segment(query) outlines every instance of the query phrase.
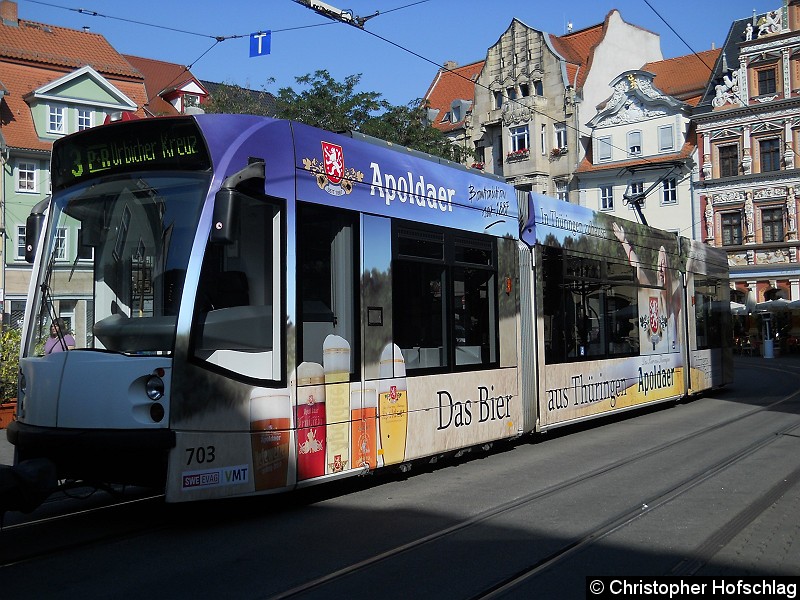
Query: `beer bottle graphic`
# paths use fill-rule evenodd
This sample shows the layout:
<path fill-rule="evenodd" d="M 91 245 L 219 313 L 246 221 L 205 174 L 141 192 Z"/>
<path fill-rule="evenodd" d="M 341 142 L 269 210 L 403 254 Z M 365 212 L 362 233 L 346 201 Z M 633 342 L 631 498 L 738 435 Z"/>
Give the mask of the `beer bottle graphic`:
<path fill-rule="evenodd" d="M 323 361 L 325 388 L 327 432 L 326 436 L 327 456 L 326 473 L 335 473 L 350 468 L 350 356 L 351 352 L 349 343 L 343 337 L 336 335 L 328 335 L 323 342 Z"/>
<path fill-rule="evenodd" d="M 302 480 L 325 475 L 326 412 L 324 376 L 322 364 L 310 362 L 302 362 L 290 378 L 290 390 L 296 394 L 297 426 L 297 479 Z"/>
<path fill-rule="evenodd" d="M 251 394 L 250 405 L 250 421 L 253 462 L 253 474 L 256 490 L 262 490 L 287 486 L 287 480 L 289 457 L 289 447 L 291 420 L 291 402 L 288 389 L 274 390 L 262 388 L 254 388 Z"/>
<path fill-rule="evenodd" d="M 406 384 L 405 360 L 399 347 L 394 344 L 388 344 L 381 353 L 380 366 L 379 395 L 378 400 L 381 453 L 385 465 L 395 464 L 403 461 L 405 457 L 408 414 L 408 402 Z"/>
<path fill-rule="evenodd" d="M 354 383 L 351 387 L 350 403 L 351 417 L 351 452 L 353 468 L 365 467 L 369 469 L 377 468 L 377 445 L 376 430 L 377 408 L 377 390 L 373 387 L 362 389 L 361 383 Z"/>

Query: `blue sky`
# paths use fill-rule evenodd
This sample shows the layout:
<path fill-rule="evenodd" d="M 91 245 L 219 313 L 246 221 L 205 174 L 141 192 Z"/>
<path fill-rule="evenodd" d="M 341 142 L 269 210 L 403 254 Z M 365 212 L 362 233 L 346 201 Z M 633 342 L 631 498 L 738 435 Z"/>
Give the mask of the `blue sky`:
<path fill-rule="evenodd" d="M 782 0 L 699 0 L 574 0 L 570 2 L 494 0 L 326 0 L 330 5 L 349 10 L 360 17 L 382 13 L 366 22 L 365 30 L 332 22 L 291 0 L 138 0 L 134 3 L 111 0 L 18 0 L 19 16 L 24 19 L 78 29 L 88 26 L 92 32 L 102 34 L 119 52 L 192 66 L 191 71 L 200 79 L 244 85 L 273 92 L 288 85 L 300 90 L 295 77 L 326 68 L 337 81 L 354 74 L 361 74 L 361 91 L 377 91 L 392 104 L 404 104 L 424 95 L 441 64 L 450 59 L 462 65 L 482 59 L 515 17 L 533 28 L 562 35 L 570 21 L 576 30 L 602 22 L 609 11 L 616 8 L 627 22 L 660 34 L 665 59 L 722 46 L 732 21 L 779 8 Z M 271 55 L 249 58 L 249 34 L 263 30 L 272 30 Z M 99 16 L 77 13 L 77 8 L 96 12 Z M 215 37 L 244 36 L 216 42 Z"/>

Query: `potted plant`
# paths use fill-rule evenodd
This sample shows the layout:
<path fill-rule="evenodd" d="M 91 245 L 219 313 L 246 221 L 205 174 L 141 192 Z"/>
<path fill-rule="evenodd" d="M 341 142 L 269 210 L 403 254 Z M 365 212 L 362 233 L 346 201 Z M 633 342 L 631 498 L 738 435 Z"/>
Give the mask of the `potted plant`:
<path fill-rule="evenodd" d="M 0 429 L 4 429 L 15 418 L 17 402 L 17 381 L 19 369 L 20 330 L 4 326 L 0 338 Z"/>

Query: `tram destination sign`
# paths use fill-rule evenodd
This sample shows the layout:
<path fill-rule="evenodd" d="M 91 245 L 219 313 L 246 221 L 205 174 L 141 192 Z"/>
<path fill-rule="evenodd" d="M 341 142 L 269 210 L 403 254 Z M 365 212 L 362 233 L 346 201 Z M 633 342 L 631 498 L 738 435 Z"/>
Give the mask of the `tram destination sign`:
<path fill-rule="evenodd" d="M 207 170 L 211 163 L 204 139 L 194 120 L 182 118 L 167 118 L 130 121 L 93 128 L 58 140 L 53 144 L 52 181 L 53 189 L 60 189 L 88 179 L 110 174 L 134 171 L 175 169 L 186 170 Z"/>

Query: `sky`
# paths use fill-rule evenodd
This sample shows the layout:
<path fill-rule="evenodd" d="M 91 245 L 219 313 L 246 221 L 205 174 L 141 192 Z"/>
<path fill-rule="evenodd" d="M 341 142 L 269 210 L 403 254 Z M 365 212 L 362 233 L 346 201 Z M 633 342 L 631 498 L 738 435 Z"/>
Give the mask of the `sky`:
<path fill-rule="evenodd" d="M 602 22 L 610 11 L 616 8 L 624 21 L 659 34 L 664 59 L 722 46 L 733 21 L 780 8 L 783 0 L 578 0 L 556 2 L 551 0 L 326 0 L 328 4 L 363 18 L 379 13 L 365 22 L 364 29 L 333 22 L 293 0 L 140 0 L 133 2 L 110 0 L 18 0 L 19 18 L 75 29 L 89 27 L 91 32 L 102 35 L 121 53 L 187 65 L 198 79 L 235 84 L 276 93 L 282 86 L 302 90 L 295 77 L 326 69 L 337 82 L 360 73 L 359 91 L 378 92 L 393 105 L 404 105 L 424 95 L 445 60 L 462 65 L 484 59 L 488 48 L 496 42 L 515 18 L 538 30 L 562 36 L 572 22 L 573 32 Z M 271 30 L 271 53 L 250 58 L 250 34 Z"/>

